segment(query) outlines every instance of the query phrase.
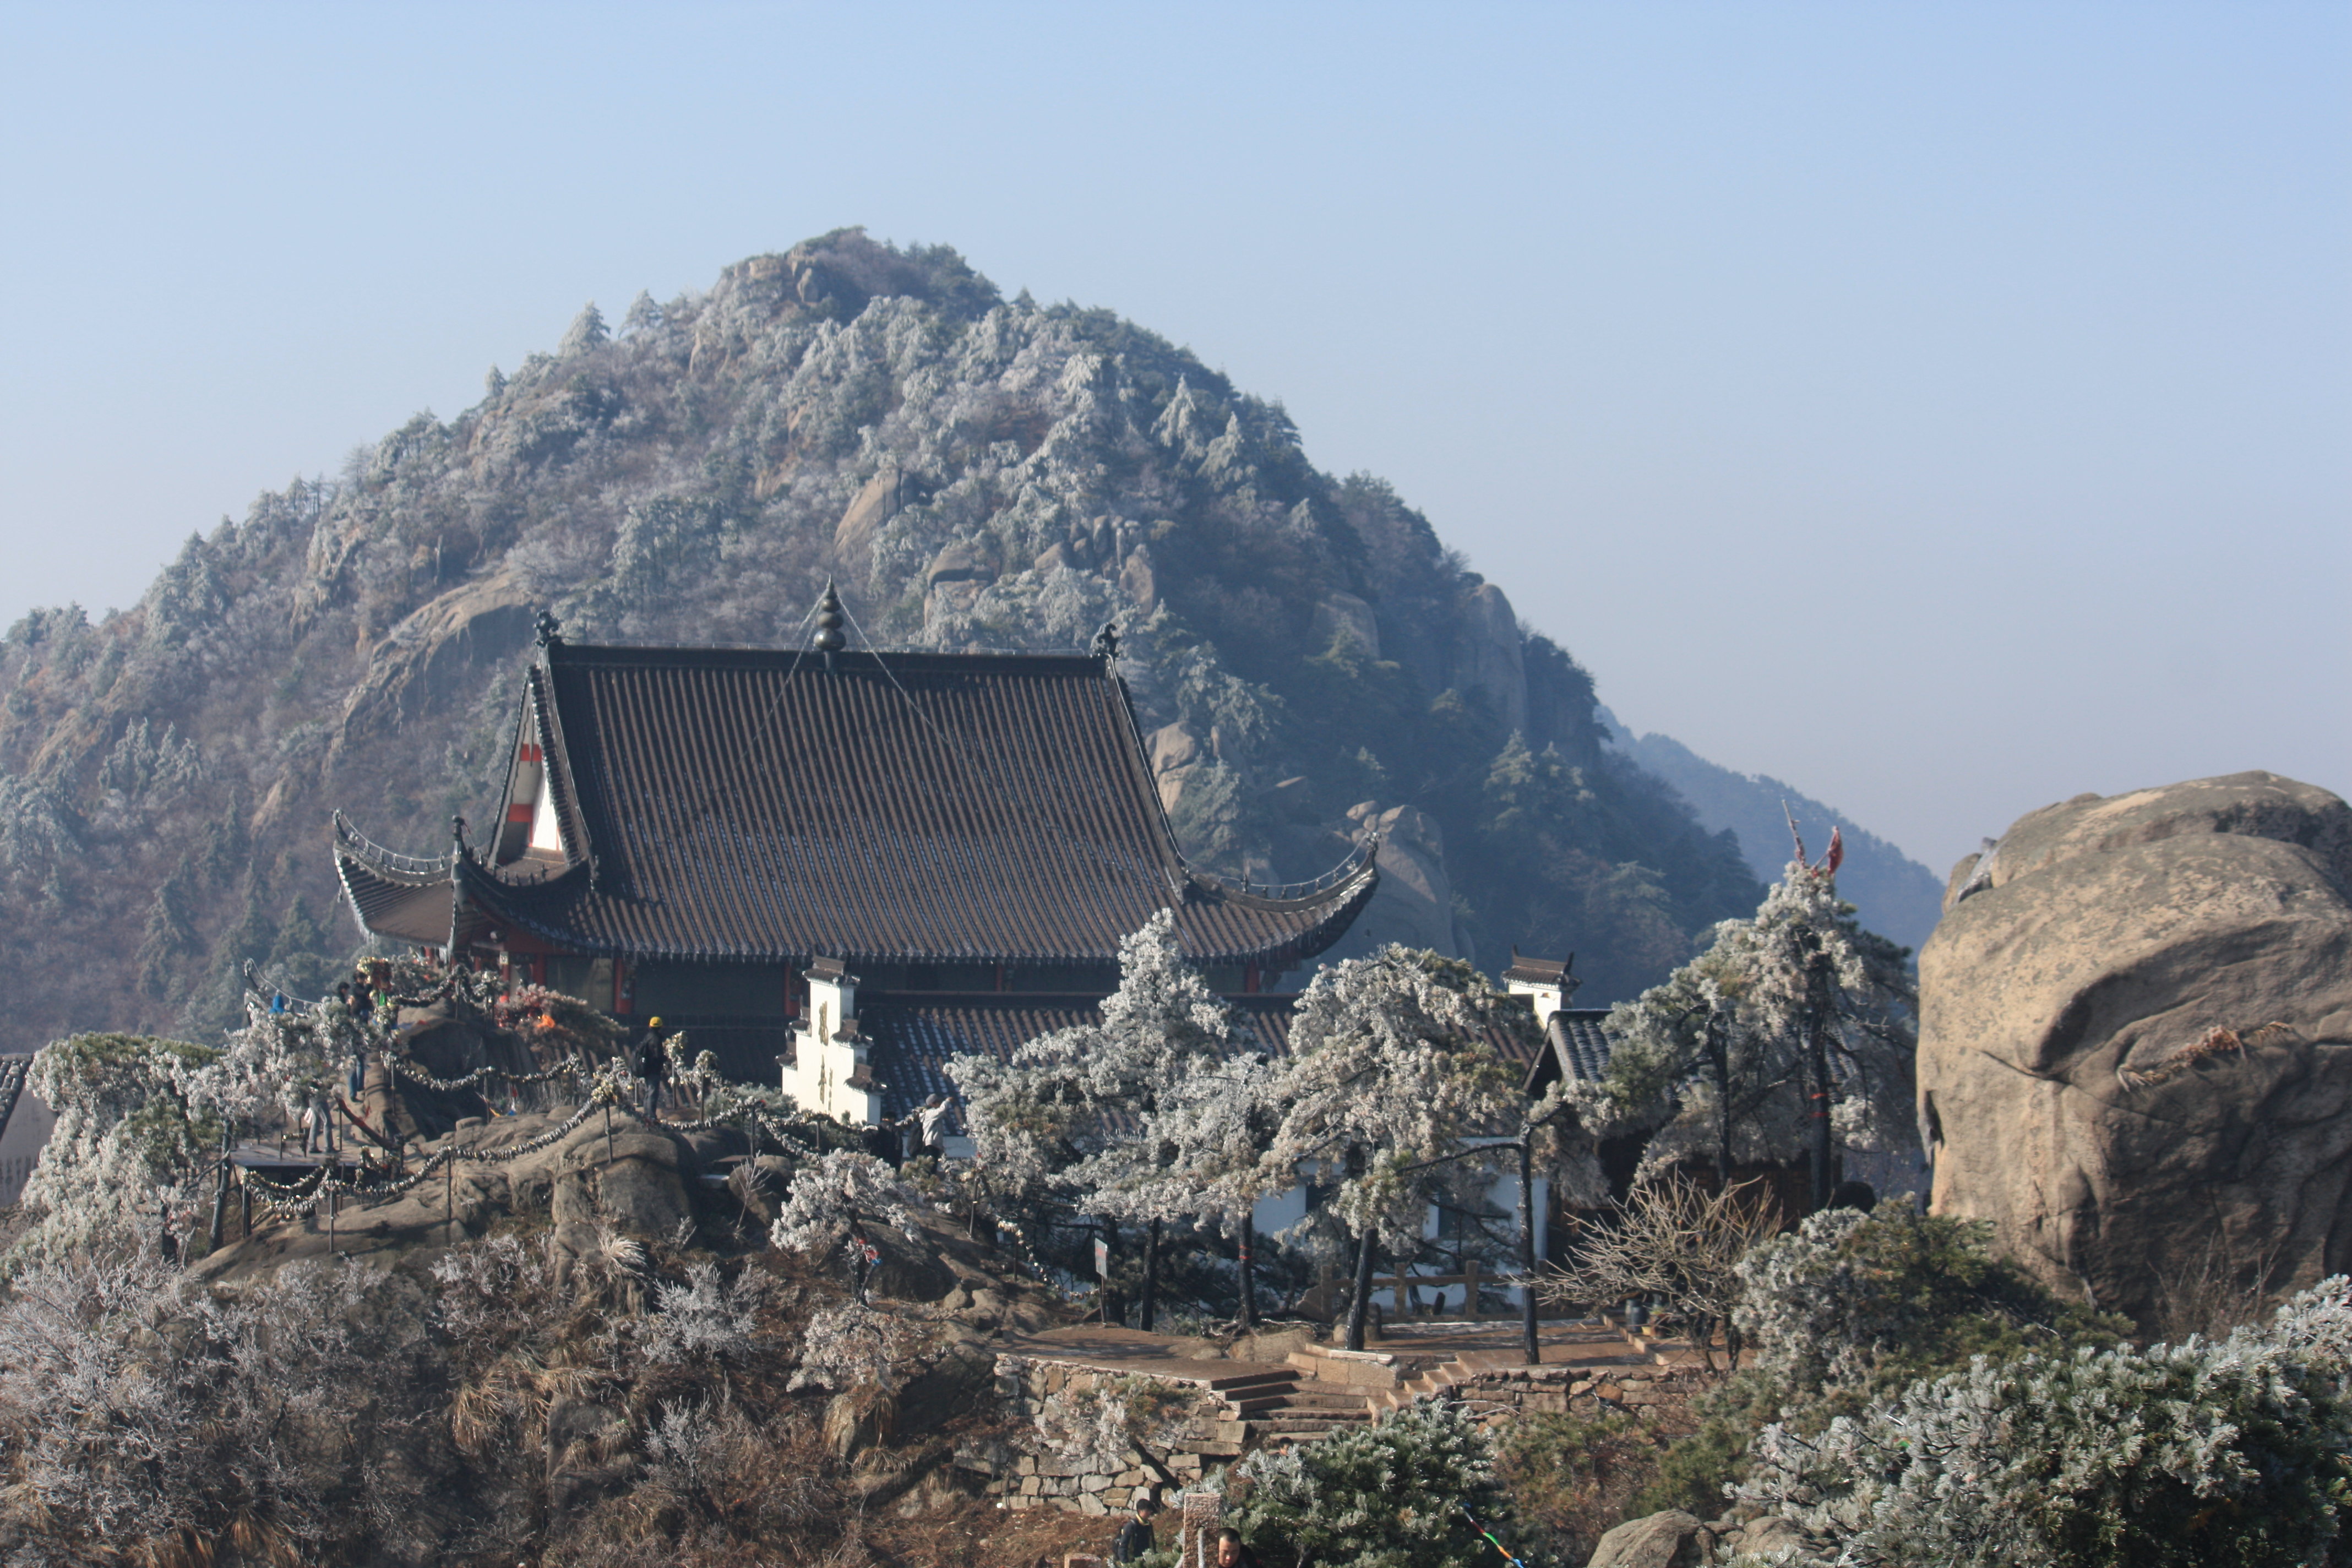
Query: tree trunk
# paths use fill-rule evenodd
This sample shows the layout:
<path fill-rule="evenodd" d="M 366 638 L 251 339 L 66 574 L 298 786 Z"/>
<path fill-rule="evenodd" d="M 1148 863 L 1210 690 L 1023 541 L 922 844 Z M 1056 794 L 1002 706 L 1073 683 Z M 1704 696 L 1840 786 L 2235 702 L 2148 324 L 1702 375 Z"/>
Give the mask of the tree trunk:
<path fill-rule="evenodd" d="M 1719 1183 L 1724 1190 L 1728 1190 L 1732 1183 L 1731 1087 L 1728 1062 L 1728 1043 L 1723 1034 L 1714 1009 L 1710 1008 L 1705 1025 L 1708 1053 L 1718 1097 L 1717 1159 Z"/>
<path fill-rule="evenodd" d="M 1532 1192 L 1532 1130 L 1524 1133 L 1519 1144 L 1519 1212 L 1523 1349 L 1528 1365 L 1540 1364 L 1540 1357 L 1535 1288 L 1536 1269 Z M 1469 1301 L 1470 1314 L 1475 1318 L 1476 1303 Z"/>
<path fill-rule="evenodd" d="M 1376 1256 L 1376 1229 L 1369 1228 L 1360 1240 L 1356 1269 L 1355 1285 L 1347 1330 L 1345 1349 L 1360 1352 L 1364 1348 L 1366 1325 Z"/>
<path fill-rule="evenodd" d="M 1809 1112 L 1811 1181 L 1811 1213 L 1828 1209 L 1833 1194 L 1833 1146 L 1830 1110 L 1830 1071 L 1827 1034 L 1830 1002 L 1826 955 L 1821 952 L 1817 939 L 1810 943 L 1806 966 L 1806 1070 Z"/>
<path fill-rule="evenodd" d="M 1146 1332 L 1156 1332 L 1157 1279 L 1161 1222 L 1154 1218 L 1147 1228 L 1143 1274 L 1139 1310 L 1139 1328 Z"/>
<path fill-rule="evenodd" d="M 1240 1298 L 1238 1324 L 1243 1331 L 1250 1331 L 1255 1326 L 1254 1299 L 1255 1284 L 1253 1246 L 1255 1237 L 1254 1215 L 1244 1215 L 1242 1221 L 1238 1247 Z"/>

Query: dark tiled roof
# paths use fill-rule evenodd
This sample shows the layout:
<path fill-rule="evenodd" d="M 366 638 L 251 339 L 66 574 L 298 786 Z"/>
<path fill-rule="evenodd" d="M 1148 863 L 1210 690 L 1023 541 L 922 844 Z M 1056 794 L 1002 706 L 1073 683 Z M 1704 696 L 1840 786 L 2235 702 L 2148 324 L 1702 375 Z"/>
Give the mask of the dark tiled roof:
<path fill-rule="evenodd" d="M 367 841 L 338 811 L 333 819 L 337 870 L 347 900 L 363 930 L 424 945 L 441 946 L 450 942 L 454 898 L 450 856 L 429 860 L 394 855 Z"/>
<path fill-rule="evenodd" d="M 1534 1025 L 1531 998 L 1522 995 L 1501 997 L 1501 1005 L 1485 1022 L 1485 1038 L 1499 1058 L 1525 1076 L 1542 1058 L 1545 1048 L 1543 1037 Z"/>
<path fill-rule="evenodd" d="M 902 1117 L 934 1092 L 961 1100 L 943 1069 L 956 1055 L 982 1054 L 1005 1061 L 1024 1042 L 1061 1029 L 1099 1022 L 1099 1000 L 1087 995 L 977 994 L 861 1001 L 857 1025 L 869 1041 L 873 1075 L 886 1085 L 885 1119 Z M 1262 1050 L 1278 1055 L 1287 1048 L 1291 995 L 1258 994 L 1225 998 L 1255 1033 Z"/>
<path fill-rule="evenodd" d="M 792 961 L 824 954 L 881 962 L 1103 963 L 1157 908 L 1175 908 L 1185 951 L 1198 963 L 1297 964 L 1334 942 L 1370 896 L 1376 873 L 1365 852 L 1314 887 L 1253 892 L 1191 871 L 1170 834 L 1122 685 L 1097 658 L 843 653 L 829 672 L 817 657 L 774 651 L 576 647 L 556 644 L 534 670 L 520 734 L 543 752 L 569 865 L 528 857 L 496 866 L 467 852 L 439 879 L 340 831 L 337 861 L 353 906 L 369 929 L 409 940 L 446 942 L 450 880 L 467 903 L 460 924 L 507 923 L 568 948 L 652 959 Z"/>
<path fill-rule="evenodd" d="M 1521 954 L 1513 947 L 1512 963 L 1504 974 L 1505 980 L 1544 985 L 1558 985 L 1573 981 L 1567 975 L 1575 957 L 1572 953 L 1563 960 L 1547 960 Z"/>
<path fill-rule="evenodd" d="M 1551 1083 L 1564 1077 L 1572 1081 L 1599 1081 L 1605 1076 L 1613 1046 L 1603 1029 L 1608 1009 L 1561 1009 L 1553 1013 L 1545 1028 L 1545 1054 L 1531 1064 L 1526 1084 L 1528 1094 L 1539 1094 Z"/>

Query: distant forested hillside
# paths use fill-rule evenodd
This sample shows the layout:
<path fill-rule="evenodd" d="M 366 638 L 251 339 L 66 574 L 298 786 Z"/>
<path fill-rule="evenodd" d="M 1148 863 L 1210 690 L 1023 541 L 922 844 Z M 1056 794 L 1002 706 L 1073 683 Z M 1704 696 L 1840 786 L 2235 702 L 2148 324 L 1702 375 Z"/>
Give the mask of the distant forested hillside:
<path fill-rule="evenodd" d="M 1820 853 L 1833 827 L 1843 829 L 1847 856 L 1838 879 L 1840 895 L 1854 904 L 1865 926 L 1917 951 L 1939 918 L 1944 884 L 1933 872 L 1839 812 L 1769 776 L 1739 773 L 1700 757 L 1674 739 L 1656 732 L 1633 736 L 1604 708 L 1599 710 L 1612 746 L 1677 790 L 1709 828 L 1732 831 L 1751 870 L 1767 880 L 1778 879 L 1793 851 L 1786 814 L 1793 814 L 1813 853 Z"/>
<path fill-rule="evenodd" d="M 322 480 L 299 480 L 189 541 L 137 605 L 93 622 L 75 606 L 28 615 L 0 645 L 0 962 L 7 1049 L 86 1028 L 169 1029 L 202 1037 L 228 1018 L 236 963 L 252 957 L 314 987 L 356 939 L 331 878 L 326 831 L 337 806 L 395 849 L 439 851 L 453 813 L 488 810 L 534 614 L 552 608 L 572 639 L 773 645 L 794 637 L 828 574 L 838 577 L 862 635 L 878 647 L 1042 649 L 1081 646 L 1114 619 L 1171 817 L 1200 863 L 1265 880 L 1314 876 L 1370 826 L 1383 833 L 1384 892 L 1355 939 L 1427 942 L 1500 968 L 1511 949 L 1578 954 L 1588 1002 L 1626 995 L 1666 973 L 1709 922 L 1751 910 L 1761 889 L 1740 848 L 1603 741 L 1591 679 L 1564 649 L 1519 627 L 1502 588 L 1465 570 L 1428 522 L 1376 478 L 1318 472 L 1287 416 L 1150 331 L 1108 312 L 1005 299 L 950 249 L 897 250 L 846 230 L 728 268 L 709 292 L 636 300 L 614 327 L 593 308 L 452 419 L 422 413 Z"/>

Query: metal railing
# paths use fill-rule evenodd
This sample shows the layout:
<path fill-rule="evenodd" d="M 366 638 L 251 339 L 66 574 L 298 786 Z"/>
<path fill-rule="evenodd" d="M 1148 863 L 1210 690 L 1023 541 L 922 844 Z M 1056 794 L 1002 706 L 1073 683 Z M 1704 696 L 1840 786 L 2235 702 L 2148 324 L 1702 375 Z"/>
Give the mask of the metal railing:
<path fill-rule="evenodd" d="M 432 858 L 420 858 L 398 854 L 377 845 L 357 830 L 339 809 L 333 815 L 333 825 L 339 842 L 383 868 L 404 875 L 431 877 L 446 874 L 453 868 L 454 856 L 447 854 Z"/>
<path fill-rule="evenodd" d="M 1246 879 L 1234 879 L 1187 865 L 1186 869 L 1193 876 L 1223 890 L 1277 901 L 1306 899 L 1342 884 L 1358 876 L 1377 853 L 1379 840 L 1376 836 L 1361 843 L 1336 867 L 1310 881 L 1286 883 L 1258 883 Z"/>

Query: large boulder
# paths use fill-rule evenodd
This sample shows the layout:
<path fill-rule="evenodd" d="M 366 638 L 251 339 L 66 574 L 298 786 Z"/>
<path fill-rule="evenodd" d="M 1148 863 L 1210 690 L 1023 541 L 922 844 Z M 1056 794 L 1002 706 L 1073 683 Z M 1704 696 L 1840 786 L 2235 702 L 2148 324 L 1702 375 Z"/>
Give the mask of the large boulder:
<path fill-rule="evenodd" d="M 2276 1289 L 2307 1283 L 2352 1265 L 2352 807 L 2328 792 L 2265 773 L 2246 773 L 2105 798 L 2087 795 L 2021 817 L 1990 852 L 1956 867 L 1943 918 L 1921 954 L 1920 1113 L 1935 1163 L 1933 1199 L 1937 1212 L 1992 1221 L 1999 1246 L 2054 1286 L 2151 1322 L 2168 1316 L 2185 1280 Z"/>
<path fill-rule="evenodd" d="M 1602 1535 L 1586 1568 L 1698 1568 L 1711 1559 L 1716 1540 L 1713 1529 L 1695 1516 L 1682 1510 L 1669 1510 L 1622 1522 Z"/>

